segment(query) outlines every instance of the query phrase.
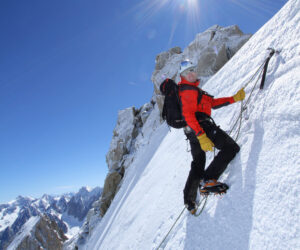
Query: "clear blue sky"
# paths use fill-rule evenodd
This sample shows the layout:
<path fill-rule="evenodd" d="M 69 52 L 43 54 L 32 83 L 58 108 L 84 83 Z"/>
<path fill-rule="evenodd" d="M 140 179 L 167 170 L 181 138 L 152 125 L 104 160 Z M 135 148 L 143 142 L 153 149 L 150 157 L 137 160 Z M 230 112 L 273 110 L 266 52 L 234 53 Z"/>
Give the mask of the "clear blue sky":
<path fill-rule="evenodd" d="M 102 186 L 107 172 L 105 157 L 107 153 L 119 110 L 132 106 L 139 107 L 151 99 L 153 88 L 150 78 L 155 66 L 155 58 L 157 54 L 175 46 L 185 47 L 194 39 L 196 34 L 215 24 L 223 26 L 237 24 L 244 33 L 254 33 L 278 11 L 288 1 L 280 0 L 122 0 L 117 1 L 83 0 L 53 0 L 49 1 L 31 0 L 9 0 L 0 2 L 0 166 L 1 170 L 0 185 L 0 204 L 13 199 L 18 195 L 38 197 L 45 193 L 52 194 L 76 190 L 82 186 Z"/>

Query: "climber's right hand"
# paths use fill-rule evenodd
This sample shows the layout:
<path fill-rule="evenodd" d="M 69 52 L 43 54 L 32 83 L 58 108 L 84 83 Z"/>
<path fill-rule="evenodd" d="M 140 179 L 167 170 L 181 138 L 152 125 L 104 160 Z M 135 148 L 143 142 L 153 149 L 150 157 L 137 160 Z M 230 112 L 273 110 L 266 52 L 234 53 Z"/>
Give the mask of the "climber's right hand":
<path fill-rule="evenodd" d="M 209 151 L 213 151 L 214 143 L 207 137 L 206 133 L 199 135 L 198 137 L 197 135 L 197 139 L 198 139 L 202 150 L 206 152 Z"/>

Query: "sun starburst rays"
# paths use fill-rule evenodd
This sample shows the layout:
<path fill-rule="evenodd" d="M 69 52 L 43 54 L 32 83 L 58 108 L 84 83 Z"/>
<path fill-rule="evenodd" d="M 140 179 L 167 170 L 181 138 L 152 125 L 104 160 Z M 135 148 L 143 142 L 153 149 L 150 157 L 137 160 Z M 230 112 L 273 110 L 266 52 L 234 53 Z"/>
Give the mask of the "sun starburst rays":
<path fill-rule="evenodd" d="M 161 27 L 166 27 L 168 24 L 169 33 L 168 46 L 171 46 L 174 37 L 178 29 L 185 29 L 186 38 L 190 39 L 191 35 L 194 35 L 210 25 L 211 26 L 215 24 L 223 25 L 217 22 L 220 20 L 226 20 L 226 24 L 236 24 L 235 22 L 236 18 L 232 14 L 231 9 L 238 11 L 239 8 L 241 12 L 260 19 L 273 12 L 273 7 L 272 0 L 254 0 L 250 1 L 246 0 L 223 0 L 221 5 L 219 0 L 208 0 L 210 1 L 202 0 L 141 0 L 138 4 L 128 11 L 126 16 L 133 16 L 135 23 L 137 32 L 143 31 L 144 27 L 148 25 L 152 25 L 155 18 L 159 18 L 160 20 Z M 277 0 L 281 2 L 285 0 Z M 155 36 L 147 36 L 152 38 Z"/>
<path fill-rule="evenodd" d="M 154 17 L 162 11 L 169 11 L 168 15 L 166 15 L 166 19 L 170 20 L 171 16 L 172 22 L 170 32 L 168 45 L 171 44 L 175 33 L 180 23 L 183 22 L 186 24 L 186 28 L 191 30 L 191 32 L 197 32 L 200 22 L 200 15 L 199 0 L 146 0 L 142 1 L 131 10 L 130 11 L 134 16 L 136 24 L 137 31 L 142 30 L 144 26 L 151 22 Z"/>

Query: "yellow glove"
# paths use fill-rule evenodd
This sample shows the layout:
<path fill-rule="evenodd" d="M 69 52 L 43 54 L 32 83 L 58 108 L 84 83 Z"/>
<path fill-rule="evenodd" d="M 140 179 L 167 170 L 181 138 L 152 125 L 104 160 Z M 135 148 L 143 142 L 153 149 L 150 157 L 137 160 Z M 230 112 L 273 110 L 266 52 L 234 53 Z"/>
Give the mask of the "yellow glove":
<path fill-rule="evenodd" d="M 214 143 L 209 139 L 205 133 L 199 136 L 197 136 L 197 138 L 199 141 L 201 147 L 203 151 L 207 152 L 208 151 L 213 151 Z"/>
<path fill-rule="evenodd" d="M 240 89 L 233 97 L 235 102 L 241 101 L 244 100 L 245 96 L 245 93 L 244 88 Z"/>

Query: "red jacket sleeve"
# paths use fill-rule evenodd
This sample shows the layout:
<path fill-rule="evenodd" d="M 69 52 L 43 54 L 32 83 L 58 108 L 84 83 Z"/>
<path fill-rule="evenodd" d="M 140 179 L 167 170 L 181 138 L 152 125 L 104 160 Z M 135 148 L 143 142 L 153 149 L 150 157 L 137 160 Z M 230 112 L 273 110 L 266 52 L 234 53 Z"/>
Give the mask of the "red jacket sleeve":
<path fill-rule="evenodd" d="M 226 97 L 222 98 L 217 98 L 212 100 L 212 108 L 215 109 L 216 109 L 226 106 L 235 102 L 233 98 L 234 97 Z"/>
<path fill-rule="evenodd" d="M 186 90 L 180 92 L 180 96 L 182 107 L 182 114 L 186 122 L 190 128 L 194 130 L 195 134 L 198 136 L 204 133 L 204 132 L 196 118 L 197 106 L 198 105 L 197 101 L 198 95 L 198 91 L 192 90 Z"/>

